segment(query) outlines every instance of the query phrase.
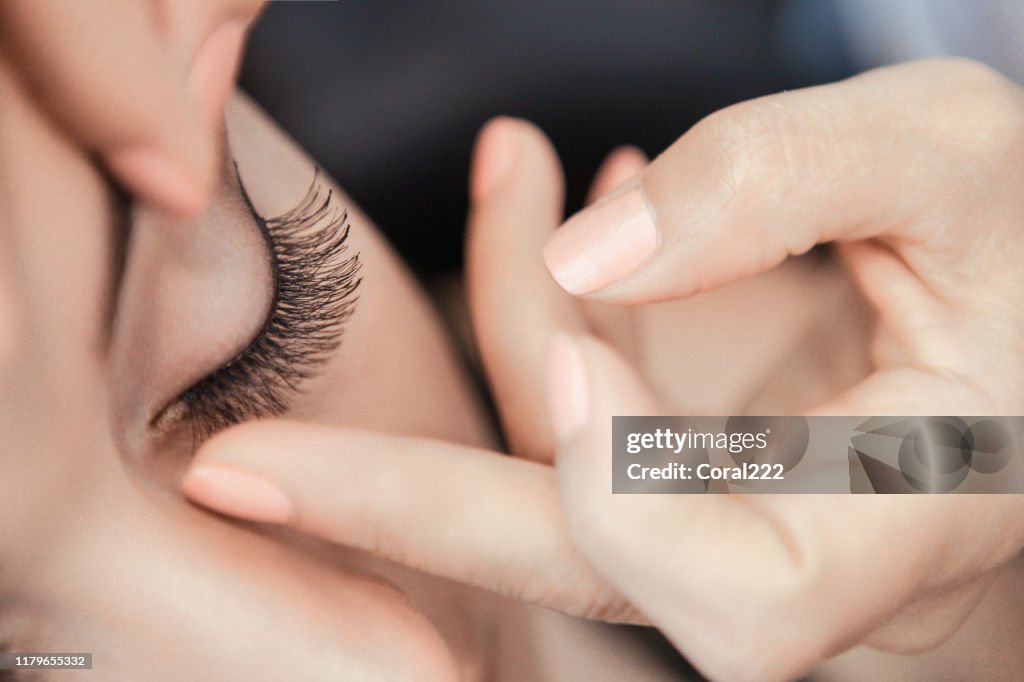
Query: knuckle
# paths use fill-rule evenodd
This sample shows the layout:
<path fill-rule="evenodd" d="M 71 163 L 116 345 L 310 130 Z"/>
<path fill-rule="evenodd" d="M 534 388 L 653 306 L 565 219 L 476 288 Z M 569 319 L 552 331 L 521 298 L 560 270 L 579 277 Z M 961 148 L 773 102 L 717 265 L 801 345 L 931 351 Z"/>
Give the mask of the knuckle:
<path fill-rule="evenodd" d="M 761 265 L 772 265 L 786 255 L 804 252 L 814 244 L 817 236 L 812 225 L 799 223 L 779 232 L 764 217 L 770 215 L 785 215 L 799 202 L 797 195 L 802 187 L 801 179 L 820 171 L 828 158 L 827 150 L 832 143 L 834 134 L 828 126 L 828 117 L 817 116 L 817 107 L 791 106 L 784 98 L 763 98 L 728 107 L 709 116 L 697 124 L 692 132 L 695 143 L 700 146 L 702 156 L 710 160 L 707 172 L 711 194 L 723 208 L 730 226 L 745 233 L 760 246 Z"/>
<path fill-rule="evenodd" d="M 996 69 L 982 62 L 965 58 L 944 58 L 934 60 L 934 64 L 943 70 L 947 80 L 956 87 L 975 87 L 983 91 L 1000 91 L 1013 83 Z"/>
<path fill-rule="evenodd" d="M 799 150 L 792 144 L 793 134 L 800 124 L 795 115 L 779 102 L 766 99 L 738 104 L 719 111 L 702 120 L 694 129 L 694 135 L 710 148 L 715 163 L 713 172 L 725 191 L 734 196 L 746 193 L 749 189 L 762 187 L 776 176 L 780 165 L 792 163 Z"/>
<path fill-rule="evenodd" d="M 1009 158 L 1018 159 L 1024 144 L 1024 95 L 1015 83 L 994 69 L 982 63 L 965 59 L 936 60 L 931 66 L 942 70 L 934 76 L 941 79 L 942 84 L 931 104 L 930 131 L 938 144 L 976 164 L 986 165 L 1000 162 Z"/>
<path fill-rule="evenodd" d="M 609 586 L 603 586 L 593 591 L 579 606 L 577 612 L 580 617 L 590 620 L 596 620 L 614 623 L 636 623 L 644 621 L 630 602 Z"/>
<path fill-rule="evenodd" d="M 569 586 L 544 579 L 538 579 L 523 585 L 516 583 L 497 586 L 497 591 L 501 594 L 512 597 L 518 600 L 545 606 L 553 606 L 570 615 L 581 618 L 616 623 L 631 622 L 640 622 L 642 619 L 632 604 L 608 584 L 598 581 L 591 575 L 582 575 Z"/>

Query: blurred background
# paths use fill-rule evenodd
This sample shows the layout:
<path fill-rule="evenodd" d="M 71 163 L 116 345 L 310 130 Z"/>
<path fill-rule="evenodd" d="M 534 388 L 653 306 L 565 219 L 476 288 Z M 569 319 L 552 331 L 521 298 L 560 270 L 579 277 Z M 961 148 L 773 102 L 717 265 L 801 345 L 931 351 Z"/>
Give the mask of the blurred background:
<path fill-rule="evenodd" d="M 492 115 L 509 114 L 533 120 L 551 136 L 565 164 L 568 182 L 567 211 L 576 210 L 601 159 L 616 145 L 635 144 L 654 156 L 700 118 L 731 103 L 774 92 L 836 80 L 875 65 L 941 54 L 960 54 L 982 59 L 1020 80 L 1024 72 L 1024 3 L 1003 0 L 476 0 L 272 1 L 252 37 L 242 76 L 243 86 L 364 208 L 423 279 L 460 267 L 470 153 L 476 132 Z"/>

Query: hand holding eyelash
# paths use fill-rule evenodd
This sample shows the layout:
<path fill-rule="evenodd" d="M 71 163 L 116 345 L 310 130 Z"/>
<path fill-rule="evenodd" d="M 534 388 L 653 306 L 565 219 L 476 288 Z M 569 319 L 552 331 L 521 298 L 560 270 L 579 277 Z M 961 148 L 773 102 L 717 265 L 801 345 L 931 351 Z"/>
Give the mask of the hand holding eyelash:
<path fill-rule="evenodd" d="M 6 0 L 0 3 L 0 49 L 39 103 L 41 109 L 87 153 L 94 153 L 127 190 L 181 217 L 193 217 L 203 210 L 213 189 L 217 151 L 215 140 L 225 101 L 232 88 L 247 25 L 262 4 L 262 0 L 219 0 L 215 2 L 187 2 L 183 0 L 105 0 L 101 2 L 62 2 L 58 0 Z"/>

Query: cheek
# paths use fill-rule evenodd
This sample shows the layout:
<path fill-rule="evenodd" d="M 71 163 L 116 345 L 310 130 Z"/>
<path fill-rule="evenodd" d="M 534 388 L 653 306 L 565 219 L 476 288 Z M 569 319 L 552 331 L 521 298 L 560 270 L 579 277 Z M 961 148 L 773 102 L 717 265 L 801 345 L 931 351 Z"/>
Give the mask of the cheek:
<path fill-rule="evenodd" d="M 47 575 L 51 621 L 63 625 L 59 643 L 95 652 L 99 667 L 107 666 L 111 679 L 244 679 L 256 682 L 287 679 L 375 680 L 380 679 L 454 679 L 452 659 L 438 634 L 395 587 L 343 567 L 321 564 L 256 532 L 225 522 L 175 501 L 158 502 L 122 491 L 97 521 L 86 542 L 75 546 L 73 560 L 62 562 L 61 575 Z M 125 537 L 133 538 L 131 552 L 125 550 Z"/>

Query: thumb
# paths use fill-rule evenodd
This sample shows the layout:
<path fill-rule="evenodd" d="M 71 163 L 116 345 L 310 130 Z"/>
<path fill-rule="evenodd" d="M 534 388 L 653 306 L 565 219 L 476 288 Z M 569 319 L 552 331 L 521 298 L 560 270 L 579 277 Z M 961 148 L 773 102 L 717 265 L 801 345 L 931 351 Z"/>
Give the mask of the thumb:
<path fill-rule="evenodd" d="M 998 74 L 965 61 L 937 60 L 878 70 L 840 83 L 770 96 L 734 105 L 703 120 L 654 160 L 636 182 L 577 214 L 554 233 L 545 246 L 545 262 L 556 281 L 568 292 L 626 304 L 682 297 L 754 275 L 822 242 L 880 237 L 897 247 L 927 244 L 913 255 L 978 256 L 951 249 L 950 241 L 965 239 L 965 231 L 940 229 L 982 206 L 964 195 L 964 177 L 950 170 L 964 167 L 964 157 L 989 165 L 999 156 L 986 130 L 1012 115 L 997 102 L 1017 99 L 1002 91 L 1013 91 Z M 987 106 L 976 106 L 956 92 L 973 91 Z M 906 111 L 915 111 L 914 126 L 907 124 Z M 958 202 L 937 202 L 935 197 L 958 197 Z M 917 272 L 920 262 L 907 262 Z"/>
<path fill-rule="evenodd" d="M 158 206 L 185 218 L 200 214 L 211 195 L 217 159 L 213 120 L 219 113 L 232 83 L 251 7 L 211 17 L 224 23 L 199 26 L 205 34 L 197 43 L 191 68 L 175 51 L 149 3 L 134 0 L 98 3 L 56 3 L 47 1 L 0 3 L 0 34 L 4 49 L 12 56 L 28 89 L 46 110 L 86 151 L 96 154 L 127 189 Z"/>

